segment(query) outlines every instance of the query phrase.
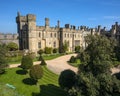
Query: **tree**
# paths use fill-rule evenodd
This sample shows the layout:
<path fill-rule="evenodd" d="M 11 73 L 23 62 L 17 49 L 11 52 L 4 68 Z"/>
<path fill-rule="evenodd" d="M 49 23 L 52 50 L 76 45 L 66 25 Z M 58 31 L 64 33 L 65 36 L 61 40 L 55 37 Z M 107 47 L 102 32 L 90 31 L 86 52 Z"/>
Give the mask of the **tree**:
<path fill-rule="evenodd" d="M 26 55 L 22 57 L 21 64 L 21 68 L 23 68 L 25 70 L 30 69 L 33 65 L 33 61 L 31 57 L 32 56 Z"/>
<path fill-rule="evenodd" d="M 42 55 L 44 52 L 41 48 L 38 52 L 38 54 Z"/>
<path fill-rule="evenodd" d="M 86 37 L 86 41 L 88 45 L 86 49 L 82 52 L 81 52 L 79 56 L 81 61 L 81 64 L 80 64 L 78 69 L 77 78 L 76 82 L 72 85 L 72 89 L 71 86 L 68 91 L 68 92 L 70 95 L 71 96 L 119 96 L 120 92 L 120 81 L 114 76 L 112 76 L 110 71 L 111 65 L 114 60 L 115 56 L 114 54 L 114 50 L 115 46 L 116 46 L 115 41 L 110 38 L 109 38 L 102 36 L 100 36 L 96 35 L 92 36 L 91 35 Z M 66 81 L 65 84 L 68 84 Z"/>
<path fill-rule="evenodd" d="M 80 58 L 82 62 L 83 63 L 79 66 L 78 77 L 77 88 L 78 96 L 117 96 L 117 94 L 120 94 L 120 81 L 116 79 L 116 77 L 111 75 L 111 74 L 110 70 L 112 61 L 114 57 L 114 51 L 115 45 L 114 40 L 108 38 L 103 36 L 93 35 L 95 36 L 88 36 L 87 39 L 87 43 L 88 45 L 86 49 L 85 49 L 83 53 L 82 52 Z"/>
<path fill-rule="evenodd" d="M 70 61 L 69 59 L 70 63 L 75 63 L 75 59 L 77 59 L 73 56 L 71 56 Z"/>
<path fill-rule="evenodd" d="M 41 61 L 43 59 L 42 55 L 44 52 L 41 48 L 38 52 L 39 56 L 38 60 Z"/>
<path fill-rule="evenodd" d="M 75 52 L 78 53 L 80 52 L 80 46 L 75 46 Z"/>
<path fill-rule="evenodd" d="M 67 69 L 69 70 L 66 70 L 62 71 L 59 77 L 59 84 L 62 88 L 67 90 L 71 89 L 74 85 L 76 81 L 76 76 L 75 72 L 72 72 L 74 71 Z"/>
<path fill-rule="evenodd" d="M 50 47 L 45 47 L 45 53 L 47 54 L 51 54 L 52 52 L 52 48 Z"/>
<path fill-rule="evenodd" d="M 8 43 L 7 47 L 9 50 L 10 51 L 14 51 L 18 50 L 18 45 L 16 43 L 12 42 Z"/>
<path fill-rule="evenodd" d="M 30 77 L 35 80 L 37 81 L 37 80 L 42 78 L 43 76 L 43 70 L 41 66 L 39 65 L 35 65 L 31 67 L 29 73 Z"/>
<path fill-rule="evenodd" d="M 68 43 L 69 42 L 65 41 L 62 47 L 62 52 L 65 53 L 68 51 Z"/>
<path fill-rule="evenodd" d="M 56 49 L 55 47 L 53 50 L 53 53 L 57 53 L 58 51 L 57 47 Z"/>
<path fill-rule="evenodd" d="M 44 59 L 43 57 L 42 57 L 40 65 L 47 65 L 47 64 Z"/>
<path fill-rule="evenodd" d="M 5 69 L 8 65 L 8 62 L 6 56 L 7 51 L 6 46 L 2 45 L 0 45 L 0 74 L 1 74 L 5 73 Z"/>

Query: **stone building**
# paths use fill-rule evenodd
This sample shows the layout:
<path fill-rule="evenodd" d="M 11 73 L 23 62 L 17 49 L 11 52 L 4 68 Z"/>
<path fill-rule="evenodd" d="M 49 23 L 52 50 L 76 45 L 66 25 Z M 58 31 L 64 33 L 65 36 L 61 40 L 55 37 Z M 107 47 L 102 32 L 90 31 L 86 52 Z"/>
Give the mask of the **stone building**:
<path fill-rule="evenodd" d="M 17 44 L 18 45 L 19 45 L 18 40 L 18 34 L 14 34 L 8 33 L 4 34 L 6 33 L 0 33 L 0 42 L 6 44 L 11 43 L 9 42 L 13 42 Z"/>
<path fill-rule="evenodd" d="M 114 26 L 113 24 L 109 32 L 111 37 L 115 38 L 118 42 L 120 45 L 120 25 L 117 23 L 119 22 L 115 22 Z"/>
<path fill-rule="evenodd" d="M 20 50 L 27 49 L 33 52 L 37 52 L 40 49 L 44 49 L 46 47 L 58 48 L 60 52 L 63 50 L 61 50 L 64 43 L 67 42 L 69 49 L 68 51 L 70 52 L 74 51 L 75 47 L 76 46 L 80 46 L 84 48 L 85 48 L 86 44 L 84 38 L 87 34 L 96 34 L 94 33 L 100 34 L 100 26 L 97 27 L 99 28 L 94 29 L 90 29 L 85 26 L 78 26 L 76 29 L 76 26 L 68 24 L 67 25 L 66 23 L 64 28 L 60 27 L 60 21 L 57 21 L 57 26 L 55 27 L 50 27 L 50 22 L 49 18 L 45 18 L 45 26 L 37 26 L 36 23 L 36 16 L 32 14 L 28 14 L 25 16 L 21 16 L 19 12 L 16 18 L 17 28 L 19 36 L 19 42 Z"/>

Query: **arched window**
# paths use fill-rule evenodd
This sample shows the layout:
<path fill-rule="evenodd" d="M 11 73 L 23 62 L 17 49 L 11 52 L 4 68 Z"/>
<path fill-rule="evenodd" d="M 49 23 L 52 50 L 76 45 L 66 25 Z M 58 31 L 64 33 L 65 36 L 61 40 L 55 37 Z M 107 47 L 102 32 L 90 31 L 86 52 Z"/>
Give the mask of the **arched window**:
<path fill-rule="evenodd" d="M 41 42 L 38 42 L 38 48 L 41 48 Z"/>
<path fill-rule="evenodd" d="M 54 37 L 56 37 L 56 33 L 55 32 Z"/>
<path fill-rule="evenodd" d="M 52 37 L 52 33 L 51 32 L 50 37 Z"/>
<path fill-rule="evenodd" d="M 56 48 L 56 42 L 54 40 L 53 47 Z"/>
<path fill-rule="evenodd" d="M 66 33 L 65 36 L 66 38 Z"/>
<path fill-rule="evenodd" d="M 41 37 L 41 33 L 39 31 L 39 37 Z"/>

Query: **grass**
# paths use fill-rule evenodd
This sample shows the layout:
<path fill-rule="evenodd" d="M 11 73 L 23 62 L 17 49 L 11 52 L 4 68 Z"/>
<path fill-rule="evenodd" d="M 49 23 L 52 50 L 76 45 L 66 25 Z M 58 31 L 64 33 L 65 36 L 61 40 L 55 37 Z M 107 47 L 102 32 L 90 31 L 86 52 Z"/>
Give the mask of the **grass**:
<path fill-rule="evenodd" d="M 74 67 L 78 67 L 79 66 L 81 62 L 80 63 L 80 59 L 76 59 L 74 63 L 70 63 L 68 60 L 68 64 Z"/>
<path fill-rule="evenodd" d="M 11 64 L 16 64 L 21 62 L 22 56 L 18 56 L 14 57 L 7 57 L 7 59 L 10 65 Z"/>
<path fill-rule="evenodd" d="M 21 94 L 25 96 L 66 96 L 66 93 L 59 87 L 58 82 L 58 78 L 59 76 L 55 74 L 50 71 L 44 66 L 42 67 L 44 71 L 44 76 L 38 81 L 37 85 L 33 84 L 30 82 L 30 78 L 28 74 L 23 74 L 21 73 L 20 75 L 20 70 L 22 73 L 22 69 L 20 68 L 13 68 L 5 70 L 8 72 L 4 73 L 6 74 L 0 75 L 0 82 L 4 84 L 8 84 L 7 83 L 12 85 L 16 87 L 16 91 Z"/>
<path fill-rule="evenodd" d="M 8 57 L 7 59 L 10 65 L 11 64 L 16 64 L 21 63 L 22 56 L 18 56 L 14 57 Z M 63 54 L 50 54 L 48 55 L 43 55 L 44 60 L 51 60 L 61 56 L 63 56 Z M 38 57 L 37 57 L 33 59 L 34 63 L 36 61 L 38 61 Z"/>

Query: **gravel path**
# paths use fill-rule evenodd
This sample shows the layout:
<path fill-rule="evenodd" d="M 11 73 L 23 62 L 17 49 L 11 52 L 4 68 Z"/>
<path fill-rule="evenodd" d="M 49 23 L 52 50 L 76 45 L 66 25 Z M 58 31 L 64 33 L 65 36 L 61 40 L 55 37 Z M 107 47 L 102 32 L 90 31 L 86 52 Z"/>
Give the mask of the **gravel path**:
<path fill-rule="evenodd" d="M 60 74 L 63 70 L 68 69 L 70 69 L 74 71 L 75 72 L 77 72 L 77 68 L 69 65 L 67 62 L 67 60 L 68 62 L 71 57 L 72 56 L 76 56 L 76 54 L 71 54 L 69 55 L 65 55 L 52 60 L 48 60 L 46 61 L 48 69 L 57 74 Z M 8 67 L 10 68 L 14 68 L 19 66 L 21 64 L 13 64 Z M 35 64 L 33 65 L 40 64 L 40 61 L 37 61 L 33 63 Z"/>
<path fill-rule="evenodd" d="M 66 62 L 69 61 L 69 60 L 71 56 L 76 56 L 76 54 L 68 54 L 70 55 L 65 55 L 52 60 L 48 60 L 46 61 L 48 69 L 57 74 L 59 74 L 63 71 L 67 69 L 70 69 L 74 71 L 75 72 L 77 72 L 78 69 L 75 67 L 71 66 Z M 113 68 L 111 69 L 112 73 L 112 74 L 120 72 L 120 68 Z M 21 64 L 13 64 L 8 67 L 11 68 L 17 67 Z M 40 64 L 40 61 L 37 61 L 33 63 L 35 64 L 33 65 Z"/>

